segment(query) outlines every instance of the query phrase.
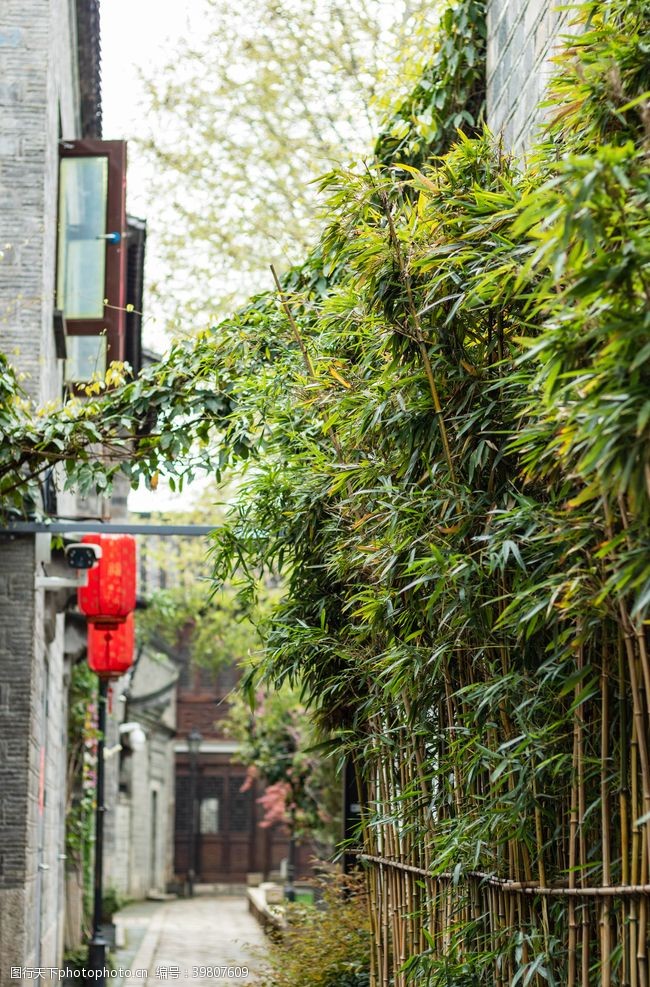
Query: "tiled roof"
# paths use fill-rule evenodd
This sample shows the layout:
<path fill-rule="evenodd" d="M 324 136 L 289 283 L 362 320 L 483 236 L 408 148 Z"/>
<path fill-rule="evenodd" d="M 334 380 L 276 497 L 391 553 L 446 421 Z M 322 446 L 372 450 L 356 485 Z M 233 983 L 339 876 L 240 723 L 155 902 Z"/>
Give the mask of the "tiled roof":
<path fill-rule="evenodd" d="M 76 0 L 77 16 L 79 75 L 81 102 L 82 137 L 99 139 L 102 135 L 101 68 L 100 21 L 99 0 Z"/>

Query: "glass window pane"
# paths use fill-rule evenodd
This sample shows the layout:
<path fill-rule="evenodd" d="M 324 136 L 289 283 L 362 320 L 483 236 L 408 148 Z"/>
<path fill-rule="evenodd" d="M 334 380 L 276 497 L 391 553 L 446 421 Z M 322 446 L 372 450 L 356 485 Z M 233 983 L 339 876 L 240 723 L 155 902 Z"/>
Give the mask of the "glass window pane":
<path fill-rule="evenodd" d="M 106 370 L 106 336 L 86 336 L 68 335 L 66 341 L 68 357 L 66 361 L 66 382 L 79 382 L 90 381 L 96 373 L 103 378 Z"/>
<path fill-rule="evenodd" d="M 219 832 L 219 802 L 217 798 L 203 798 L 200 803 L 200 834 L 215 834 Z"/>
<path fill-rule="evenodd" d="M 108 172 L 108 159 L 104 157 L 72 157 L 60 159 L 58 264 L 57 269 L 57 308 L 63 309 L 66 319 L 90 319 L 103 317 L 103 303 L 105 295 L 106 222 Z"/>

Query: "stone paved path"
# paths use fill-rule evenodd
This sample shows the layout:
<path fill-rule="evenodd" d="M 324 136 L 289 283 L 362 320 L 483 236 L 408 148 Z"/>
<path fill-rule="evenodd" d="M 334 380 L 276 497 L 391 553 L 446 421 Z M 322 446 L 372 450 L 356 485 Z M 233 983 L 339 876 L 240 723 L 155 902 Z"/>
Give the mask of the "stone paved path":
<path fill-rule="evenodd" d="M 241 896 L 200 897 L 158 904 L 146 903 L 127 907 L 116 918 L 126 935 L 126 947 L 113 955 L 115 966 L 130 970 L 132 976 L 109 981 L 123 987 L 158 987 L 180 985 L 187 987 L 233 987 L 244 984 L 253 984 L 263 965 L 266 940 L 258 924 L 248 912 L 246 899 Z"/>

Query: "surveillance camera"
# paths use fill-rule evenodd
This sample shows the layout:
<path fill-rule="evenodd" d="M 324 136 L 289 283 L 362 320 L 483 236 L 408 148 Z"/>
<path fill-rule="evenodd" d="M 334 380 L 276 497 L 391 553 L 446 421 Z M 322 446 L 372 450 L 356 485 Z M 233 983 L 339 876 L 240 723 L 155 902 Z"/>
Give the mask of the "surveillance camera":
<path fill-rule="evenodd" d="M 147 738 L 145 732 L 137 722 L 128 722 L 120 725 L 119 730 L 121 739 L 123 737 L 126 744 L 133 752 L 141 750 L 145 747 Z"/>
<path fill-rule="evenodd" d="M 93 568 L 99 561 L 102 555 L 102 549 L 100 545 L 89 543 L 75 543 L 67 545 L 64 551 L 66 561 L 69 566 L 75 569 L 86 570 Z"/>

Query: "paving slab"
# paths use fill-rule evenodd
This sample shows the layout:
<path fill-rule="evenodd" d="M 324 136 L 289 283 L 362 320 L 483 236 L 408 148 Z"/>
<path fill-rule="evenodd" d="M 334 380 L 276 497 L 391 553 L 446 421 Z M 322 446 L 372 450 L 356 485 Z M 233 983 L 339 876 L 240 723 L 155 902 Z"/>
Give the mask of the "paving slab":
<path fill-rule="evenodd" d="M 119 969 L 130 971 L 130 975 L 110 980 L 118 987 L 160 987 L 164 984 L 191 987 L 227 987 L 254 983 L 264 966 L 266 939 L 258 924 L 249 912 L 246 896 L 239 894 L 223 896 L 204 896 L 167 902 L 146 902 L 128 907 L 118 914 L 115 919 L 125 932 L 126 947 L 113 953 L 113 963 Z"/>

